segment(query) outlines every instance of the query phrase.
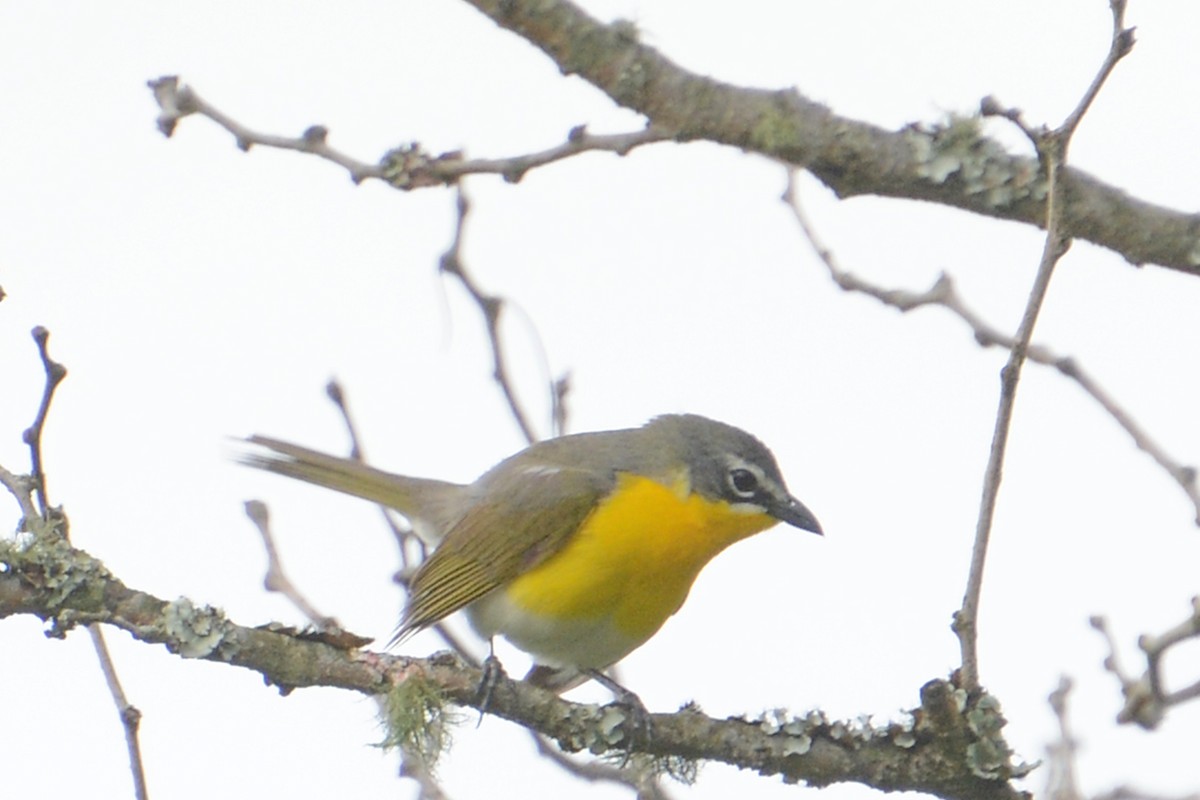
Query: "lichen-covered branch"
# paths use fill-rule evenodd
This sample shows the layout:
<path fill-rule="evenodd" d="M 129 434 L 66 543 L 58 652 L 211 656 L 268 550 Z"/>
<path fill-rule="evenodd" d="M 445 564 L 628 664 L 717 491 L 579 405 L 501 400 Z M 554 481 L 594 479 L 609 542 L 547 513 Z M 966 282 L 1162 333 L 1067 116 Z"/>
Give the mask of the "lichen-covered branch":
<path fill-rule="evenodd" d="M 842 197 L 867 194 L 931 201 L 994 217 L 1044 226 L 1046 218 L 1046 181 L 1035 159 L 1010 155 L 998 143 L 981 135 L 974 120 L 959 120 L 943 125 L 912 125 L 896 132 L 838 115 L 794 89 L 766 90 L 735 86 L 685 70 L 640 40 L 635 25 L 622 21 L 604 25 L 567 0 L 467 0 L 502 27 L 528 40 L 549 56 L 565 74 L 583 77 L 619 104 L 644 114 L 653 126 L 681 140 L 706 140 L 743 148 L 808 170 Z M 1075 168 L 1062 169 L 1063 233 L 1117 251 L 1133 264 L 1154 263 L 1200 276 L 1200 217 L 1144 202 Z"/>
<path fill-rule="evenodd" d="M 851 781 L 881 789 L 921 791 L 944 797 L 977 800 L 1016 800 L 1025 796 L 1009 783 L 1029 768 L 1011 764 L 1011 754 L 1000 733 L 1004 722 L 994 699 L 984 693 L 970 699 L 948 681 L 936 680 L 923 687 L 921 703 L 905 721 L 885 724 L 831 721 L 818 711 L 792 718 L 780 710 L 755 719 L 713 719 L 692 706 L 672 714 L 653 714 L 653 738 L 633 748 L 639 754 L 664 761 L 714 760 L 816 786 Z M 23 613 L 51 621 L 50 635 L 61 636 L 77 624 L 103 623 L 123 629 L 142 642 L 164 645 L 180 657 L 206 659 L 255 670 L 284 691 L 311 686 L 337 687 L 372 695 L 386 694 L 409 680 L 425 681 L 445 702 L 478 708 L 479 671 L 448 652 L 427 658 L 409 658 L 340 647 L 319 637 L 275 626 L 249 627 L 236 624 L 219 611 L 182 598 L 170 602 L 126 586 L 94 558 L 59 536 L 45 533 L 20 544 L 0 542 L 0 619 Z M 490 695 L 486 711 L 540 732 L 568 751 L 623 752 L 631 748 L 624 727 L 627 715 L 620 705 L 600 706 L 572 703 L 528 683 L 501 678 Z"/>

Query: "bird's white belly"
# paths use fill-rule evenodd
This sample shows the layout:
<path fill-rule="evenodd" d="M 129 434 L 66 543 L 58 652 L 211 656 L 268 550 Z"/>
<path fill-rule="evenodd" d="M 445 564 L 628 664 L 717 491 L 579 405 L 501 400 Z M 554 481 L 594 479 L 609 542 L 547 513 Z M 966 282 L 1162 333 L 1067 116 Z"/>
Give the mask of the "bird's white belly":
<path fill-rule="evenodd" d="M 535 615 L 518 607 L 500 590 L 485 596 L 468 607 L 467 615 L 476 631 L 485 638 L 502 635 L 518 648 L 532 655 L 538 664 L 553 667 L 577 667 L 587 669 L 601 669 L 615 663 L 645 641 L 635 639 L 615 626 L 611 616 L 565 619 Z"/>

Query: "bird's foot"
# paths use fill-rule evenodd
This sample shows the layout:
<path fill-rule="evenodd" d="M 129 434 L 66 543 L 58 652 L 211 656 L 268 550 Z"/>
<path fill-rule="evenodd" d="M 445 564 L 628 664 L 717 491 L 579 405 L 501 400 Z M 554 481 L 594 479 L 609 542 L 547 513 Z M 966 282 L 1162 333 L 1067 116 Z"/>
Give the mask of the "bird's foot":
<path fill-rule="evenodd" d="M 648 743 L 653 738 L 653 725 L 651 715 L 637 694 L 626 688 L 601 671 L 593 669 L 585 671 L 595 680 L 613 693 L 616 704 L 622 706 L 628 713 L 627 723 L 624 727 L 629 736 L 629 752 L 635 745 Z"/>
<path fill-rule="evenodd" d="M 488 710 L 496 687 L 501 679 L 505 678 L 506 674 L 500 661 L 494 654 L 489 654 L 484 660 L 482 666 L 482 673 L 476 695 L 480 715 L 477 727 L 481 724 L 484 716 Z"/>

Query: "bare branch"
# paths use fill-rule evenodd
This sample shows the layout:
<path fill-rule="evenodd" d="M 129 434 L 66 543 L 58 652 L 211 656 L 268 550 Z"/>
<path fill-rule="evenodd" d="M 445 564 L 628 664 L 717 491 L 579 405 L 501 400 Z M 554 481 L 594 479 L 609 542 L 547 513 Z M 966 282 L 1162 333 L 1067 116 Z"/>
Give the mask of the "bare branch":
<path fill-rule="evenodd" d="M 1064 375 L 1073 379 L 1107 411 L 1130 436 L 1137 447 L 1146 453 L 1176 481 L 1192 503 L 1195 512 L 1194 523 L 1200 527 L 1200 485 L 1197 480 L 1196 467 L 1183 464 L 1173 458 L 1137 424 L 1129 413 L 1112 399 L 1110 395 L 1099 387 L 1091 376 L 1071 358 L 1058 358 L 1052 364 Z"/>
<path fill-rule="evenodd" d="M 486 712 L 543 733 L 566 751 L 635 752 L 662 759 L 715 760 L 817 786 L 850 781 L 883 789 L 920 791 L 958 800 L 1026 800 L 1008 781 L 1028 773 L 1028 765 L 1014 765 L 1000 731 L 1004 723 L 994 699 L 983 693 L 971 699 L 947 681 L 932 680 L 922 688 L 920 705 L 899 722 L 831 721 L 818 711 L 795 718 L 775 711 L 754 719 L 713 719 L 690 707 L 675 713 L 652 715 L 654 737 L 631 746 L 627 714 L 619 704 L 600 706 L 571 703 L 533 684 L 499 677 L 489 697 Z M 240 626 L 212 608 L 196 606 L 185 598 L 169 602 L 125 586 L 92 557 L 61 539 L 50 539 L 20 550 L 0 544 L 0 618 L 21 613 L 53 621 L 52 633 L 62 635 L 76 624 L 107 623 L 126 631 L 141 642 L 164 644 L 171 653 L 253 669 L 285 691 L 308 686 L 344 688 L 375 697 L 406 680 L 424 680 L 448 702 L 478 709 L 481 673 L 447 652 L 427 658 L 408 658 L 337 646 L 327 640 L 277 628 Z M 50 586 L 42 579 L 52 568 L 56 581 Z"/>
<path fill-rule="evenodd" d="M 580 75 L 620 105 L 644 114 L 652 125 L 673 133 L 679 141 L 703 140 L 729 145 L 807 169 L 841 197 L 869 194 L 933 201 L 992 217 L 1041 226 L 1046 222 L 1045 181 L 1032 160 L 1007 153 L 999 143 L 975 133 L 966 137 L 954 126 L 911 125 L 895 132 L 837 114 L 793 89 L 764 90 L 736 86 L 685 70 L 640 39 L 635 25 L 622 19 L 605 25 L 568 0 L 468 0 L 479 12 L 540 48 L 567 75 Z M 1063 217 L 1064 233 L 1118 251 L 1132 264 L 1154 263 L 1200 276 L 1200 252 L 1193 214 L 1153 206 L 1076 169 L 1067 168 L 1061 173 L 1062 188 L 1072 200 Z"/>
<path fill-rule="evenodd" d="M 972 692 L 980 687 L 977 644 L 977 626 L 984 568 L 1000 483 L 1020 374 L 1029 348 L 1034 327 L 1047 292 L 1054 268 L 1070 246 L 1061 228 L 1059 169 L 1061 165 L 1062 150 L 1058 148 L 1047 149 L 1046 165 L 1049 176 L 1049 183 L 1047 231 L 1041 261 L 1007 363 L 1001 373 L 1001 393 L 985 475 L 966 589 L 962 606 L 955 616 L 954 629 L 960 640 L 962 655 L 962 679 L 964 688 Z"/>
<path fill-rule="evenodd" d="M 262 538 L 268 561 L 266 574 L 263 583 L 268 591 L 282 594 L 316 627 L 321 630 L 341 627 L 334 618 L 321 614 L 294 585 L 283 568 L 270 528 L 269 510 L 264 502 L 257 500 L 249 500 L 244 503 L 245 513 L 255 526 Z"/>
<path fill-rule="evenodd" d="M 379 506 L 385 522 L 398 544 L 401 564 L 400 568 L 393 576 L 393 580 L 407 591 L 414 569 L 425 559 L 425 543 L 406 526 L 399 524 L 388 506 Z M 351 452 L 350 457 L 361 462 L 365 460 L 365 452 L 343 388 L 337 380 L 330 380 L 326 386 L 326 394 L 339 410 L 351 441 Z M 455 636 L 444 623 L 439 622 L 430 627 L 449 648 L 474 667 L 479 665 L 479 660 L 462 641 Z M 416 558 L 412 557 L 410 550 L 415 550 Z"/>
<path fill-rule="evenodd" d="M 552 392 L 552 435 L 556 437 L 561 436 L 567 433 L 569 415 L 566 401 L 571 389 L 571 375 L 568 371 L 554 381 Z"/>
<path fill-rule="evenodd" d="M 350 458 L 363 463 L 365 458 L 362 442 L 357 430 L 357 426 L 350 412 L 344 390 L 336 379 L 331 379 L 326 385 L 326 394 L 338 410 L 345 426 L 351 443 Z M 401 571 L 407 570 L 409 563 L 409 547 L 413 545 L 418 551 L 420 559 L 424 558 L 424 543 L 406 526 L 400 524 L 393 515 L 392 510 L 381 505 L 380 510 L 385 522 L 397 543 L 400 553 Z"/>
<path fill-rule="evenodd" d="M 650 125 L 640 131 L 617 134 L 590 134 L 583 125 L 571 129 L 562 144 L 537 152 L 504 158 L 488 159 L 467 159 L 460 150 L 433 156 L 415 142 L 392 149 L 375 164 L 360 161 L 328 145 L 328 129 L 318 125 L 311 126 L 297 138 L 262 133 L 249 129 L 204 100 L 188 86 L 180 85 L 177 76 L 165 76 L 148 82 L 161 111 L 156 123 L 165 136 L 171 136 L 179 120 L 193 114 L 206 117 L 232 133 L 240 150 L 247 151 L 255 145 L 310 154 L 330 161 L 346 169 L 355 185 L 376 178 L 402 190 L 455 185 L 466 174 L 496 174 L 513 183 L 518 182 L 530 170 L 586 152 L 609 152 L 622 156 L 639 146 L 669 140 L 671 135 Z"/>
<path fill-rule="evenodd" d="M 401 777 L 409 778 L 417 785 L 418 795 L 418 800 L 448 800 L 448 796 L 437 780 L 425 759 L 415 755 L 406 748 L 401 748 L 401 763 L 399 773 Z"/>
<path fill-rule="evenodd" d="M 128 702 L 118 677 L 99 624 L 89 624 L 87 629 L 96 651 L 105 679 L 117 708 L 124 730 L 131 771 L 137 800 L 148 800 L 148 792 L 138 736 L 141 716 L 140 710 Z"/>
<path fill-rule="evenodd" d="M 468 200 L 460 185 L 456 191 L 456 206 L 457 212 L 454 236 L 449 249 L 440 257 L 439 268 L 441 273 L 455 276 L 477 305 L 484 317 L 493 359 L 493 377 L 500 388 L 515 421 L 527 442 L 534 443 L 539 438 L 517 396 L 508 372 L 507 362 L 499 336 L 499 320 L 506 301 L 498 296 L 486 294 L 465 270 L 461 253 L 466 218 L 470 207 Z M 555 390 L 551 386 L 552 397 Z"/>
<path fill-rule="evenodd" d="M 320 629 L 335 628 L 334 637 L 342 633 L 334 619 L 321 616 L 295 587 L 283 571 L 270 531 L 267 507 L 259 501 L 247 501 L 245 510 L 262 535 L 268 555 L 268 572 L 264 584 L 268 590 L 282 592 Z M 420 800 L 447 800 L 447 796 L 423 758 L 401 745 L 400 775 L 415 781 Z M 351 441 L 350 458 L 361 462 L 365 458 L 362 444 L 343 389 L 335 379 L 326 383 L 326 394 L 339 410 Z M 423 550 L 423 545 L 410 529 L 403 529 L 395 520 L 387 507 L 380 505 L 380 510 L 399 547 L 402 565 L 396 576 L 396 582 L 407 588 L 408 545 L 413 542 Z M 382 717 L 386 715 L 381 697 L 375 696 Z M 454 648 L 458 643 L 446 634 L 443 638 Z M 469 659 L 469 655 L 459 649 L 460 654 Z M 439 631 L 445 633 L 444 626 L 438 625 Z"/>
<path fill-rule="evenodd" d="M 1105 637 L 1110 651 L 1104 662 L 1104 667 L 1118 678 L 1125 702 L 1117 717 L 1119 723 L 1133 723 L 1148 730 L 1156 729 L 1165 717 L 1167 709 L 1200 696 L 1200 679 L 1180 689 L 1172 691 L 1165 684 L 1162 673 L 1162 659 L 1172 647 L 1190 639 L 1200 638 L 1200 597 L 1192 597 L 1191 615 L 1180 623 L 1158 635 L 1144 635 L 1139 637 L 1138 644 L 1146 659 L 1146 668 L 1142 675 L 1134 677 L 1121 667 L 1118 656 L 1118 646 L 1104 618 L 1098 616 L 1091 619 L 1091 625 Z"/>
<path fill-rule="evenodd" d="M 348 403 L 344 390 L 339 381 L 332 379 L 326 383 L 326 395 L 338 410 L 340 415 L 347 430 L 351 445 L 350 458 L 360 462 L 365 460 L 360 437 L 357 430 L 357 426 L 349 410 Z"/>
<path fill-rule="evenodd" d="M 1051 693 L 1048 699 L 1057 719 L 1059 727 L 1059 739 L 1048 747 L 1048 771 L 1046 781 L 1046 797 L 1050 800 L 1083 800 L 1075 773 L 1077 744 L 1070 730 L 1067 717 L 1067 702 L 1072 686 L 1071 680 L 1064 675 L 1060 680 L 1058 687 Z"/>
<path fill-rule="evenodd" d="M 50 358 L 48 351 L 49 330 L 39 326 L 33 329 L 32 335 L 37 345 L 45 374 L 43 393 L 35 419 L 33 424 L 23 432 L 23 442 L 29 446 L 31 455 L 31 477 L 34 483 L 40 515 L 46 517 L 49 508 L 49 504 L 41 449 L 43 432 L 53 394 L 66 375 L 66 367 Z"/>
<path fill-rule="evenodd" d="M 31 476 L 16 474 L 0 466 L 0 485 L 3 485 L 16 500 L 20 508 L 23 519 L 22 527 L 30 520 L 37 519 L 40 515 L 34 503 L 33 497 L 36 487 L 36 483 Z"/>
<path fill-rule="evenodd" d="M 649 768 L 637 768 L 641 765 L 613 766 L 600 761 L 578 761 L 557 748 L 541 734 L 530 731 L 539 756 L 546 758 L 574 777 L 592 783 L 612 783 L 635 790 L 638 800 L 670 800 L 670 795 L 666 792 L 657 778 L 655 771 Z"/>
<path fill-rule="evenodd" d="M 1059 128 L 1057 133 L 1063 140 L 1064 154 L 1076 130 L 1118 62 L 1132 51 L 1135 40 L 1135 28 L 1125 28 L 1124 23 L 1126 0 L 1109 0 L 1110 10 L 1112 14 L 1112 39 L 1104 61 L 1087 89 L 1075 108 Z"/>
<path fill-rule="evenodd" d="M 782 198 L 791 210 L 802 232 L 838 287 L 845 291 L 865 294 L 904 313 L 930 306 L 945 308 L 966 323 L 979 346 L 1012 349 L 1015 339 L 990 324 L 971 308 L 959 294 L 951 277 L 943 272 L 929 289 L 919 292 L 883 287 L 864 280 L 841 267 L 831 250 L 823 243 L 804 211 L 797 194 L 793 173 L 789 172 L 787 188 Z M 1044 345 L 1031 343 L 1025 355 L 1030 361 L 1053 368 L 1072 380 L 1107 412 L 1130 437 L 1135 445 L 1146 453 L 1178 483 L 1193 504 L 1196 524 L 1200 526 L 1200 485 L 1197 480 L 1197 470 L 1176 460 L 1141 427 L 1136 421 L 1073 357 L 1060 355 Z"/>
<path fill-rule="evenodd" d="M 1070 360 L 1053 358 L 1045 348 L 1031 346 L 1032 333 L 1055 266 L 1071 245 L 1064 223 L 1062 172 L 1069 141 L 1083 114 L 1114 65 L 1129 49 L 1132 36 L 1121 27 L 1123 9 L 1114 4 L 1114 33 L 1110 52 L 1092 85 L 1064 125 L 1055 131 L 1034 130 L 1023 121 L 1019 111 L 1001 108 L 997 101 L 986 97 L 982 105 L 984 113 L 1009 119 L 1034 141 L 1047 176 L 1046 235 L 1041 260 L 1015 337 L 1003 337 L 970 312 L 954 292 L 950 279 L 943 274 L 925 294 L 885 289 L 867 283 L 839 269 L 828 249 L 821 245 L 799 205 L 791 174 L 783 199 L 788 203 L 804 233 L 838 285 L 845 290 L 864 292 L 905 312 L 926 304 L 948 307 L 971 325 L 980 344 L 1003 344 L 1011 353 L 1001 375 L 1001 392 L 984 481 L 968 578 L 962 606 L 955 616 L 954 629 L 958 636 L 962 653 L 962 687 L 972 692 L 979 688 L 977 621 L 987 551 L 1020 372 L 1026 359 L 1052 364 L 1065 374 L 1074 377 L 1108 409 L 1121 410 L 1090 381 L 1080 381 L 1078 368 Z M 1142 448 L 1149 441 L 1124 412 L 1114 415 Z M 1194 477 L 1172 463 L 1168 469 L 1193 497 L 1196 491 Z M 1156 448 L 1152 454 L 1163 464 L 1166 455 Z M 1200 520 L 1200 502 L 1196 505 Z"/>
<path fill-rule="evenodd" d="M 1057 264 L 1070 247 L 1071 238 L 1064 221 L 1065 196 L 1062 175 L 1070 142 L 1081 119 L 1115 65 L 1129 50 L 1132 40 L 1122 30 L 1124 2 L 1113 2 L 1114 32 L 1109 52 L 1091 85 L 1062 126 L 1052 132 L 1034 131 L 1022 123 L 1020 127 L 1033 141 L 1046 176 L 1045 228 L 1046 232 L 1042 257 L 1006 364 L 1001 373 L 1001 393 L 985 475 L 967 583 L 962 606 L 955 616 L 954 629 L 959 638 L 962 655 L 962 686 L 969 691 L 979 690 L 978 639 L 978 615 L 984 571 L 1020 374 L 1026 359 L 1035 325 L 1048 290 L 1050 279 Z"/>

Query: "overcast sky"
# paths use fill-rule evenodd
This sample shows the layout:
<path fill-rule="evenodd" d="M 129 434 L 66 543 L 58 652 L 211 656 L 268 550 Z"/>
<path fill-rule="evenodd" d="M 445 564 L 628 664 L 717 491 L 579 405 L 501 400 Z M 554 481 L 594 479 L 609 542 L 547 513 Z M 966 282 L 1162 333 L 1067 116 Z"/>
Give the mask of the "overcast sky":
<path fill-rule="evenodd" d="M 343 381 L 373 462 L 395 471 L 466 481 L 523 444 L 493 383 L 477 310 L 435 270 L 454 228 L 453 194 L 440 188 L 404 194 L 373 183 L 355 187 L 335 165 L 292 153 L 241 150 L 208 120 L 187 118 L 169 141 L 158 132 L 146 80 L 173 73 L 226 113 L 259 131 L 290 135 L 323 123 L 333 145 L 367 162 L 405 142 L 492 158 L 552 147 L 581 122 L 598 131 L 635 131 L 642 121 L 463 3 L 24 3 L 0 1 L 0 376 L 0 465 L 24 468 L 21 433 L 35 412 L 42 379 L 29 328 L 48 326 L 53 354 L 71 370 L 52 408 L 44 445 L 52 499 L 70 514 L 73 542 L 102 559 L 130 587 L 221 607 L 238 623 L 301 622 L 298 612 L 261 588 L 265 556 L 240 504 L 252 496 L 270 503 L 285 564 L 318 608 L 356 632 L 386 641 L 400 609 L 393 544 L 371 505 L 232 466 L 228 437 L 261 432 L 340 452 L 346 439 L 322 388 L 331 375 Z M 959 664 L 949 619 L 961 600 L 1004 353 L 981 350 L 961 323 L 937 309 L 903 315 L 833 286 L 781 202 L 782 168 L 731 149 L 699 144 L 644 147 L 624 159 L 597 153 L 534 171 L 516 186 L 485 176 L 465 182 L 474 204 L 463 255 L 479 282 L 514 301 L 504 329 L 520 391 L 546 433 L 545 379 L 571 371 L 570 429 L 632 427 L 659 413 L 692 410 L 748 428 L 773 447 L 792 489 L 822 520 L 825 539 L 780 527 L 729 549 L 703 573 L 683 611 L 623 664 L 623 680 L 656 712 L 693 700 L 717 717 L 775 708 L 887 719 L 918 703 L 918 687 Z M 1030 365 L 1022 384 L 980 619 L 982 677 L 1009 717 L 1008 739 L 1026 761 L 1040 759 L 1056 731 L 1045 697 L 1065 673 L 1078 683 L 1072 706 L 1086 791 L 1126 784 L 1166 794 L 1197 790 L 1194 747 L 1200 704 L 1174 709 L 1155 735 L 1114 724 L 1120 697 L 1088 615 L 1108 615 L 1131 663 L 1137 636 L 1183 621 L 1196 588 L 1200 541 L 1186 497 L 1080 389 L 1055 373 Z M 632 18 L 646 41 L 686 67 L 747 87 L 793 87 L 840 113 L 892 128 L 974 109 L 985 94 L 1022 109 L 1031 123 L 1057 124 L 1072 107 L 1106 52 L 1111 18 L 1104 0 L 977 2 L 626 2 L 585 2 L 600 19 Z M 372 701 L 347 692 L 302 689 L 283 699 L 252 672 L 182 660 L 113 630 L 108 638 L 129 697 L 143 711 L 142 738 L 152 797 L 412 795 L 379 741 Z M 1078 359 L 1179 461 L 1200 461 L 1200 281 L 1077 242 L 1056 273 L 1036 339 Z M 130 796 L 122 732 L 85 633 L 49 642 L 34 618 L 0 622 L 0 759 L 11 796 Z M 1183 210 L 1196 207 L 1200 6 L 1184 0 L 1131 0 L 1139 44 L 1113 76 L 1073 143 L 1072 163 L 1139 198 Z M 800 194 L 826 242 L 848 269 L 889 286 L 922 290 L 945 270 L 973 308 L 998 327 L 1014 329 L 1042 247 L 1039 231 L 915 202 L 862 198 L 842 202 L 806 176 Z M 576 783 L 536 757 L 524 731 L 492 718 L 462 726 L 439 774 L 452 798 L 619 797 L 626 792 Z M 694 788 L 671 787 L 677 797 L 791 797 L 810 791 L 707 764 Z M 1182 652 L 1168 667 L 1177 684 L 1200 676 L 1200 659 Z M 502 646 L 509 673 L 522 674 L 526 657 Z M 417 636 L 403 652 L 426 655 L 437 641 Z M 988 130 L 1020 151 L 1028 147 L 998 124 Z M 861 787 L 834 787 L 825 798 L 865 797 Z"/>

